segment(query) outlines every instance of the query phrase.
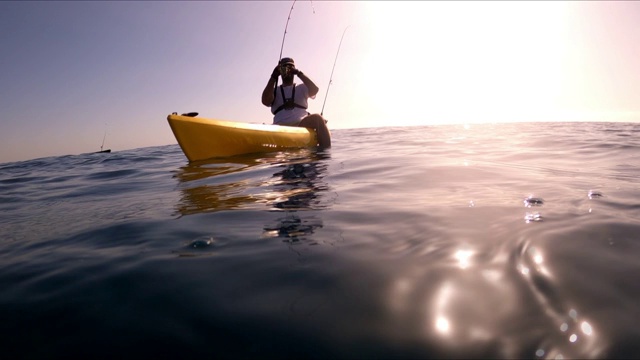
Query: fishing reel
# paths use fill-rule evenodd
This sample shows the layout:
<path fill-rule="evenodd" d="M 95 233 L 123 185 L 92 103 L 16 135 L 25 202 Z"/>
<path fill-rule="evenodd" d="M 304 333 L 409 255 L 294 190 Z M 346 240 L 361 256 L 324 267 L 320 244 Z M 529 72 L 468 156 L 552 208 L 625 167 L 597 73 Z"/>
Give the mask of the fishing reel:
<path fill-rule="evenodd" d="M 286 77 L 292 74 L 295 75 L 299 72 L 297 69 L 295 69 L 294 65 L 290 64 L 284 64 L 280 66 L 280 72 L 282 76 L 282 77 Z"/>

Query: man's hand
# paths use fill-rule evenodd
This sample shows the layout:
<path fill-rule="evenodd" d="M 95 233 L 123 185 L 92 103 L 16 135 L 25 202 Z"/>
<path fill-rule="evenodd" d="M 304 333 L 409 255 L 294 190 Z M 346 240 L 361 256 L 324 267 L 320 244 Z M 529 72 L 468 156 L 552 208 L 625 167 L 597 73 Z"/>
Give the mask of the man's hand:
<path fill-rule="evenodd" d="M 273 71 L 271 75 L 271 78 L 275 80 L 277 79 L 280 74 L 280 67 L 278 66 L 276 66 Z"/>
<path fill-rule="evenodd" d="M 283 77 L 285 77 L 289 75 L 296 75 L 301 74 L 303 73 L 294 67 L 295 66 L 290 65 L 280 66 L 280 72 Z"/>

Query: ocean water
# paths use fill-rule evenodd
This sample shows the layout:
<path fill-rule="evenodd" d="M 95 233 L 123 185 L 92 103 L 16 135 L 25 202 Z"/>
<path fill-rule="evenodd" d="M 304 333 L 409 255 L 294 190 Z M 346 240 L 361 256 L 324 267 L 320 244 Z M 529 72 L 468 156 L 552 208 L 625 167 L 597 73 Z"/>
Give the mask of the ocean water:
<path fill-rule="evenodd" d="M 0 164 L 0 357 L 6 358 L 285 358 L 631 358 L 640 354 L 640 123 L 520 123 L 333 130 L 333 148 L 325 151 L 302 149 L 189 163 L 177 145 Z"/>

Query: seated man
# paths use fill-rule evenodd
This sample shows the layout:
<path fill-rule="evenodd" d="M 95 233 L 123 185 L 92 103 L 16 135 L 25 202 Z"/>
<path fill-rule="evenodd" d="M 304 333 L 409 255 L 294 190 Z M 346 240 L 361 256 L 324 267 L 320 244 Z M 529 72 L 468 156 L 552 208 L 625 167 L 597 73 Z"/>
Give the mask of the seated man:
<path fill-rule="evenodd" d="M 308 77 L 296 68 L 293 59 L 289 58 L 282 58 L 274 70 L 262 94 L 262 103 L 266 106 L 270 106 L 274 117 L 273 123 L 278 125 L 308 127 L 316 131 L 319 147 L 326 148 L 331 147 L 331 137 L 324 118 L 319 114 L 309 114 L 307 111 L 307 98 L 314 98 L 320 89 Z M 279 75 L 281 75 L 283 84 L 275 88 L 275 85 Z M 295 84 L 293 81 L 296 74 L 303 84 Z"/>

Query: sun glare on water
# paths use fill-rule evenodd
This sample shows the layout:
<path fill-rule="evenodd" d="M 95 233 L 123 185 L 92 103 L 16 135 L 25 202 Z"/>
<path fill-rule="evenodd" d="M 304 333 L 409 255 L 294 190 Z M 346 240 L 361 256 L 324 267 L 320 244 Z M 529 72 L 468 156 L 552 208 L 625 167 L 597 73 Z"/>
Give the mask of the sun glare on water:
<path fill-rule="evenodd" d="M 548 2 L 369 2 L 367 7 L 371 39 L 367 60 L 360 69 L 364 74 L 377 74 L 367 76 L 368 82 L 362 85 L 368 101 L 372 117 L 384 119 L 396 119 L 404 125 L 411 125 L 462 122 L 512 121 L 550 117 L 558 113 L 564 85 L 562 73 L 567 50 L 565 31 L 567 11 L 564 3 Z"/>

